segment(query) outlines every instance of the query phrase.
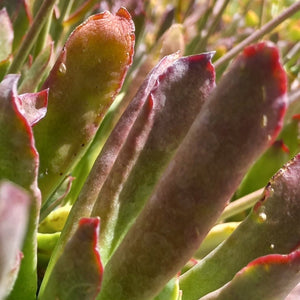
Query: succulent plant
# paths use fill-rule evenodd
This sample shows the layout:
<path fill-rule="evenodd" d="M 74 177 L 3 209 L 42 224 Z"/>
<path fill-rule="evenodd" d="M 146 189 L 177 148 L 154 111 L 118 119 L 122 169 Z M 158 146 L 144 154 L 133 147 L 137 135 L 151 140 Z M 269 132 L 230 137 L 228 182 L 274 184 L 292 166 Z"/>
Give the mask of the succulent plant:
<path fill-rule="evenodd" d="M 269 2 L 224 0 L 202 1 L 98 1 L 13 0 L 0 2 L 0 293 L 0 299 L 19 300 L 87 299 L 108 300 L 222 300 L 299 299 L 297 285 L 300 281 L 300 173 L 299 134 L 300 108 L 299 77 L 300 31 L 296 16 L 300 9 L 300 1 Z"/>

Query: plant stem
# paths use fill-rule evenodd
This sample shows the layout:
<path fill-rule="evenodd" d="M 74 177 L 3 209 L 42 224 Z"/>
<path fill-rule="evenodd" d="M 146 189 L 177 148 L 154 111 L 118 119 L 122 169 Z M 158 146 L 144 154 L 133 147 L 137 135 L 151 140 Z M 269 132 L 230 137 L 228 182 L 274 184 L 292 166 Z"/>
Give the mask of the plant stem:
<path fill-rule="evenodd" d="M 31 49 L 34 44 L 48 17 L 50 12 L 55 4 L 56 0 L 45 0 L 42 5 L 37 14 L 32 25 L 27 34 L 16 54 L 12 63 L 8 70 L 8 73 L 15 73 L 19 72 L 20 68 L 21 68 L 30 52 Z"/>
<path fill-rule="evenodd" d="M 234 57 L 248 45 L 258 40 L 278 26 L 280 24 L 298 11 L 300 10 L 300 1 L 298 1 L 292 5 L 284 11 L 274 19 L 267 23 L 248 37 L 233 48 L 223 56 L 219 59 L 217 60 L 215 64 L 215 68 L 217 69 L 221 67 L 231 60 Z"/>
<path fill-rule="evenodd" d="M 233 216 L 244 211 L 245 210 L 251 208 L 258 200 L 260 198 L 264 188 L 262 188 L 258 190 L 245 196 L 230 203 L 224 210 L 217 222 L 219 223 L 223 220 Z"/>

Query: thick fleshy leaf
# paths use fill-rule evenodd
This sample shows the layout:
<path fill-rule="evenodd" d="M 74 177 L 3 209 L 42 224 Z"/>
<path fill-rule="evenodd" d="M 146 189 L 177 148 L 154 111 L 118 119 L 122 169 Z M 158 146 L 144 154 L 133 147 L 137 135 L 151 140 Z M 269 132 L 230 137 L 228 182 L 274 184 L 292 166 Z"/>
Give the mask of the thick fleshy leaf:
<path fill-rule="evenodd" d="M 284 300 L 288 294 L 296 285 L 300 279 L 300 250 L 292 252 L 288 255 L 283 255 L 275 254 L 261 257 L 253 261 L 240 271 L 237 274 L 230 282 L 220 289 L 205 296 L 198 300 L 226 300 L 230 299 L 239 300 L 259 300 L 263 299 L 274 300 Z"/>
<path fill-rule="evenodd" d="M 283 69 L 279 62 L 279 54 L 275 48 L 265 43 L 261 43 L 245 49 L 228 71 L 201 110 L 192 126 L 160 180 L 145 207 L 106 266 L 102 289 L 97 299 L 129 299 L 133 300 L 150 299 L 158 293 L 170 278 L 174 276 L 185 264 L 197 249 L 207 233 L 219 216 L 252 162 L 264 151 L 280 129 L 286 105 L 286 77 Z M 268 121 L 265 127 L 261 128 L 261 121 L 264 116 Z"/>
<path fill-rule="evenodd" d="M 72 171 L 72 175 L 76 178 L 76 183 L 72 188 L 67 198 L 68 202 L 73 203 L 78 197 L 80 191 L 89 174 L 92 167 L 97 157 L 103 148 L 104 144 L 112 130 L 132 100 L 145 79 L 153 67 L 158 63 L 160 59 L 166 55 L 169 55 L 176 52 L 181 49 L 183 53 L 184 42 L 183 41 L 183 30 L 182 26 L 178 24 L 174 24 L 162 38 L 149 54 L 143 64 L 138 68 L 138 72 L 131 81 L 128 87 L 125 94 L 119 95 L 123 98 L 120 100 L 117 98 L 106 115 L 98 130 L 96 135 L 91 145 L 84 156 Z"/>
<path fill-rule="evenodd" d="M 6 76 L 0 84 L 0 126 L 2 129 L 0 132 L 0 179 L 7 179 L 19 185 L 28 191 L 31 198 L 30 215 L 25 242 L 22 250 L 25 258 L 22 260 L 20 272 L 12 293 L 11 299 L 19 299 L 23 297 L 27 299 L 33 299 L 36 292 L 36 235 L 40 203 L 40 194 L 37 187 L 38 155 L 34 145 L 32 130 L 30 125 L 26 118 L 19 109 L 18 102 L 19 100 L 16 89 L 19 76 L 10 74 Z"/>
<path fill-rule="evenodd" d="M 107 12 L 92 16 L 85 22 L 74 30 L 65 45 L 63 50 L 43 87 L 49 89 L 48 111 L 46 116 L 35 128 L 35 136 L 37 148 L 40 154 L 40 171 L 39 186 L 42 192 L 44 203 L 53 192 L 59 183 L 63 180 L 64 176 L 82 155 L 87 146 L 93 138 L 105 114 L 121 87 L 128 68 L 132 60 L 134 41 L 134 27 L 129 13 L 122 7 L 115 16 Z"/>
<path fill-rule="evenodd" d="M 63 253 L 52 272 L 46 288 L 43 294 L 39 296 L 39 300 L 51 300 L 55 299 L 66 300 L 71 300 L 94 299 L 100 290 L 103 270 L 98 249 L 98 238 L 100 222 L 99 218 L 84 218 L 79 221 L 79 226 L 73 237 L 68 243 Z"/>
<path fill-rule="evenodd" d="M 179 51 L 180 56 L 184 51 L 184 45 L 183 28 L 181 24 L 175 24 L 169 28 L 169 29 L 158 41 L 148 54 L 137 71 L 129 85 L 125 95 L 124 100 L 125 104 L 130 102 L 136 93 L 138 89 L 144 80 L 146 76 L 150 71 L 158 62 L 161 58 L 172 53 Z"/>
<path fill-rule="evenodd" d="M 21 250 L 27 225 L 30 201 L 29 195 L 22 189 L 8 182 L 0 182 L 0 260 L 0 299 L 4 299 L 4 297 L 8 295 L 13 285 L 19 270 L 21 254 Z"/>
<path fill-rule="evenodd" d="M 13 30 L 12 24 L 5 8 L 4 8 L 0 10 L 0 61 L 2 61 L 8 58 L 12 51 L 12 44 L 14 35 Z"/>
<path fill-rule="evenodd" d="M 184 274 L 180 280 L 180 285 L 183 292 L 183 299 L 195 300 L 208 293 L 219 288 L 232 279 L 236 272 L 237 272 L 255 258 L 266 255 L 276 253 L 285 254 L 289 253 L 299 246 L 300 240 L 300 227 L 299 223 L 300 215 L 300 208 L 299 204 L 300 192 L 299 177 L 300 179 L 300 155 L 298 155 L 272 178 L 265 190 L 260 201 L 255 206 L 252 212 L 223 244 L 217 248 L 215 252 L 208 256 L 192 269 L 188 272 Z M 218 270 L 222 265 L 222 273 Z"/>
<path fill-rule="evenodd" d="M 158 65 L 152 70 L 145 80 L 134 99 L 133 99 L 128 108 L 124 113 L 111 134 L 95 163 L 89 176 L 77 200 L 74 204 L 66 224 L 63 231 L 58 245 L 47 269 L 41 289 L 42 290 L 48 279 L 48 277 L 54 264 L 64 249 L 66 243 L 74 233 L 76 229 L 75 223 L 76 225 L 81 217 L 89 217 L 100 190 L 112 168 L 116 159 L 126 140 L 131 129 L 152 89 L 161 73 L 179 56 L 175 55 L 171 55 L 162 59 Z"/>
<path fill-rule="evenodd" d="M 19 76 L 17 75 L 7 75 L 4 80 L 0 84 L 0 122 L 2 130 L 0 132 L 0 179 L 7 179 L 16 183 L 26 189 L 30 190 L 36 176 L 38 160 L 38 155 L 34 147 L 34 144 L 31 127 L 22 113 L 19 109 L 18 101 L 19 101 L 16 89 Z"/>
<path fill-rule="evenodd" d="M 102 223 L 100 240 L 101 252 L 105 253 L 104 262 L 110 256 L 141 210 L 161 175 L 183 139 L 208 96 L 214 86 L 214 70 L 210 61 L 213 53 L 208 53 L 200 55 L 180 58 L 170 65 L 158 79 L 156 84 L 150 94 L 153 104 L 154 114 L 149 135 L 141 152 L 130 173 L 121 175 L 121 169 L 128 165 L 125 157 L 130 153 L 132 142 L 128 141 L 128 147 L 124 146 L 113 168 L 101 190 L 92 212 L 92 216 L 100 216 Z"/>

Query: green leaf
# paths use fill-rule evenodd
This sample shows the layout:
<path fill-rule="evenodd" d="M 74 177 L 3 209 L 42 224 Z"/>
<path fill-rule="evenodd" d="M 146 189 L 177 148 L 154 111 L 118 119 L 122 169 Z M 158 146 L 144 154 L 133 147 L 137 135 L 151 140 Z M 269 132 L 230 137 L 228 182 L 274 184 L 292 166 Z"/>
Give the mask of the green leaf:
<path fill-rule="evenodd" d="M 202 296 L 210 292 L 219 288 L 232 279 L 236 272 L 237 272 L 255 258 L 266 255 L 275 253 L 286 254 L 298 247 L 300 238 L 300 228 L 299 224 L 300 214 L 299 200 L 300 192 L 299 178 L 300 174 L 300 155 L 297 155 L 294 159 L 281 169 L 271 180 L 267 186 L 260 200 L 255 206 L 252 212 L 241 224 L 226 241 L 211 254 L 205 258 L 197 265 L 180 278 L 180 287 L 183 291 L 183 299 L 198 299 Z M 222 265 L 222 272 L 220 272 L 220 265 Z"/>
<path fill-rule="evenodd" d="M 260 299 L 284 300 L 289 293 L 297 284 L 300 280 L 300 250 L 292 252 L 288 255 L 283 255 L 275 254 L 261 257 L 253 261 L 235 275 L 235 276 L 230 282 L 220 289 L 205 296 L 198 300 L 226 300 L 230 299 L 239 300 L 262 300 Z"/>
<path fill-rule="evenodd" d="M 28 111 L 24 107 L 21 98 L 17 94 L 17 84 L 19 76 L 11 74 L 6 76 L 0 84 L 0 125 L 1 129 L 0 134 L 0 179 L 7 179 L 19 185 L 29 192 L 31 202 L 30 209 L 30 213 L 25 242 L 22 250 L 24 255 L 21 265 L 19 275 L 9 299 L 19 299 L 23 297 L 28 300 L 34 299 L 36 291 L 36 236 L 40 202 L 40 193 L 37 187 L 38 154 L 35 148 L 31 125 L 27 119 Z"/>
<path fill-rule="evenodd" d="M 100 221 L 99 218 L 84 218 L 80 220 L 78 228 L 71 240 L 67 243 L 65 250 L 54 268 L 46 288 L 39 297 L 40 300 L 51 300 L 55 299 L 66 300 L 73 300 L 94 299 L 99 292 L 101 283 L 103 270 L 97 245 L 98 245 L 98 238 Z"/>
<path fill-rule="evenodd" d="M 280 129 L 286 105 L 286 78 L 284 70 L 280 64 L 278 51 L 269 44 L 261 43 L 245 49 L 228 71 L 203 107 L 157 185 L 149 200 L 106 266 L 102 288 L 97 300 L 117 299 L 148 300 L 157 294 L 163 287 L 185 264 L 198 248 L 208 231 L 214 224 L 251 164 L 268 146 Z M 268 120 L 268 124 L 262 128 L 260 123 L 264 115 Z"/>
<path fill-rule="evenodd" d="M 1 181 L 0 186 L 0 265 L 0 299 L 4 299 L 8 295 L 12 288 L 18 273 L 22 256 L 21 250 L 26 230 L 29 214 L 30 197 L 23 189 L 7 181 Z"/>
<path fill-rule="evenodd" d="M 85 22 L 74 30 L 66 43 L 64 48 L 43 87 L 49 89 L 49 102 L 47 116 L 34 129 L 37 148 L 40 154 L 40 169 L 39 186 L 41 190 L 44 204 L 68 172 L 81 157 L 88 145 L 92 140 L 107 110 L 113 101 L 121 86 L 128 68 L 131 63 L 134 43 L 133 24 L 129 14 L 125 9 L 121 8 L 115 17 L 108 12 L 92 16 Z"/>

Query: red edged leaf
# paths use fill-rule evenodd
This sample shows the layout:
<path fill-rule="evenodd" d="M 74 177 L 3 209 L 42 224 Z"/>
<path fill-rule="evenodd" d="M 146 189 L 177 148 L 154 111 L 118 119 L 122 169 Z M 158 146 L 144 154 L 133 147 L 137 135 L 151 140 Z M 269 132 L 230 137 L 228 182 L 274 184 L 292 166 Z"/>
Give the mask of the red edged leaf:
<path fill-rule="evenodd" d="M 59 299 L 70 300 L 94 299 L 100 290 L 102 278 L 103 270 L 98 249 L 98 239 L 100 223 L 100 218 L 84 218 L 80 220 L 78 228 L 71 239 L 67 244 L 63 253 L 57 262 L 52 272 L 47 285 L 42 296 L 40 294 L 40 299 L 47 300 Z"/>
<path fill-rule="evenodd" d="M 152 299 L 166 283 L 171 278 L 181 269 L 197 249 L 209 230 L 214 224 L 251 164 L 267 147 L 274 138 L 280 128 L 286 104 L 286 75 L 279 61 L 278 50 L 267 44 L 263 43 L 249 47 L 237 58 L 201 110 L 195 121 L 157 185 L 155 190 L 143 210 L 106 266 L 102 289 L 97 299 L 132 299 Z M 265 127 L 261 128 L 261 121 L 264 116 L 268 121 Z M 118 284 L 119 290 L 114 288 L 114 283 Z"/>
<path fill-rule="evenodd" d="M 52 257 L 46 273 L 42 287 L 47 280 L 47 276 L 51 273 L 51 268 L 61 253 L 66 243 L 76 230 L 76 225 L 81 217 L 89 217 L 93 208 L 94 203 L 107 177 L 110 172 L 119 153 L 127 139 L 128 135 L 146 100 L 158 77 L 178 56 L 175 54 L 163 58 L 160 62 L 149 74 L 140 88 L 137 94 L 127 108 L 112 132 L 109 137 L 100 154 L 96 160 L 90 174 L 87 179 L 77 200 L 74 204 L 66 224 L 62 233 L 61 238 L 55 253 Z"/>
<path fill-rule="evenodd" d="M 29 195 L 24 190 L 9 182 L 4 181 L 0 183 L 0 260 L 0 299 L 4 299 L 11 290 L 19 270 L 21 257 L 20 255 L 27 225 L 30 201 Z"/>
<path fill-rule="evenodd" d="M 37 221 L 39 216 L 40 200 L 40 193 L 37 187 L 38 158 L 38 154 L 34 145 L 34 140 L 31 126 L 26 118 L 19 109 L 17 90 L 18 75 L 11 74 L 6 76 L 0 84 L 0 127 L 4 129 L 0 131 L 0 179 L 7 179 L 19 185 L 24 188 L 29 192 L 31 199 L 30 214 L 25 242 L 22 250 L 24 254 L 24 258 L 21 264 L 21 268 L 10 299 L 19 299 L 22 297 L 29 299 L 35 295 L 37 283 L 36 276 L 36 243 Z"/>
<path fill-rule="evenodd" d="M 270 299 L 283 300 L 296 285 L 300 280 L 300 250 L 298 250 L 286 255 L 273 254 L 258 258 L 250 263 L 235 275 L 235 276 L 230 282 L 220 289 L 205 296 L 198 300 L 226 300 L 230 299 L 239 300 L 253 300 Z"/>
<path fill-rule="evenodd" d="M 37 148 L 40 155 L 40 172 L 48 175 L 39 178 L 39 185 L 45 202 L 63 179 L 63 177 L 74 165 L 78 161 L 93 138 L 105 114 L 122 86 L 126 73 L 132 61 L 134 42 L 134 26 L 129 13 L 122 7 L 115 16 L 107 12 L 92 16 L 74 30 L 67 41 L 63 50 L 43 87 L 49 89 L 49 97 L 47 115 L 34 129 Z"/>
<path fill-rule="evenodd" d="M 6 129 L 0 132 L 0 178 L 4 178 L 16 183 L 28 190 L 31 190 L 33 185 L 36 181 L 38 164 L 38 154 L 34 146 L 34 141 L 31 127 L 26 118 L 20 110 L 20 105 L 17 93 L 17 83 L 20 75 L 7 75 L 0 84 L 0 121 L 1 127 Z"/>
<path fill-rule="evenodd" d="M 235 273 L 255 258 L 273 253 L 280 253 L 285 254 L 291 252 L 299 246 L 300 242 L 300 228 L 299 224 L 300 214 L 299 197 L 300 199 L 300 187 L 299 183 L 300 173 L 300 153 L 295 158 L 281 169 L 278 172 L 271 180 L 267 186 L 260 200 L 255 206 L 251 213 L 222 245 L 211 255 L 204 259 L 194 268 L 183 275 L 180 280 L 183 293 L 183 299 L 198 299 L 202 296 L 220 287 L 232 279 Z M 221 272 L 214 266 L 218 266 L 222 264 L 223 271 Z M 196 286 L 195 282 L 206 282 L 206 284 Z"/>
<path fill-rule="evenodd" d="M 161 175 L 183 139 L 215 84 L 214 79 L 214 71 L 211 61 L 212 53 L 178 58 L 158 77 L 157 81 L 150 94 L 153 105 L 153 121 L 147 125 L 149 135 L 130 173 L 121 175 L 124 165 L 128 166 L 126 155 L 131 152 L 133 141 L 127 140 L 113 168 L 101 190 L 92 212 L 92 216 L 100 216 L 102 221 L 101 244 L 105 253 L 111 255 L 121 239 L 134 221 L 144 205 Z M 136 139 L 136 134 L 132 132 L 132 140 Z"/>

